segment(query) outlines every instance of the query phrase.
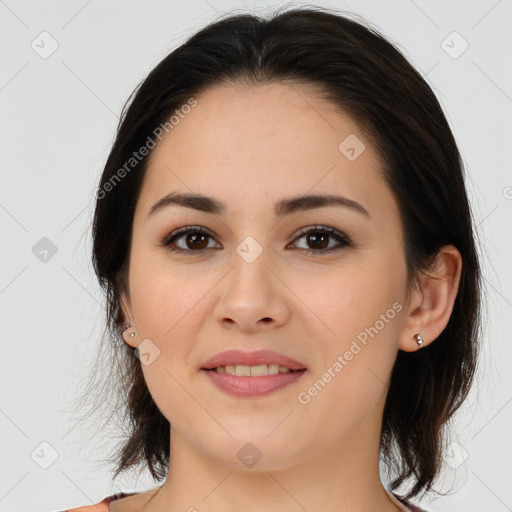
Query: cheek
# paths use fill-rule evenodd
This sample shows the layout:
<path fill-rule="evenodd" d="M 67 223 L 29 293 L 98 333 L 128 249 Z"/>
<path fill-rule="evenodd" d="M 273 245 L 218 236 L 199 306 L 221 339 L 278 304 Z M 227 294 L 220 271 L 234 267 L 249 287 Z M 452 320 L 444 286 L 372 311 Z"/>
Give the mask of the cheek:
<path fill-rule="evenodd" d="M 356 409 L 366 403 L 374 401 L 379 396 L 390 373 L 398 350 L 397 341 L 400 324 L 400 312 L 403 308 L 399 291 L 402 277 L 379 262 L 364 267 L 346 266 L 334 272 L 330 269 L 328 279 L 317 274 L 314 287 L 309 280 L 304 279 L 299 296 L 308 298 L 306 302 L 316 323 L 320 319 L 315 337 L 318 350 L 321 355 L 316 370 L 309 380 L 309 385 L 320 379 L 318 386 L 323 397 L 317 401 L 318 405 L 325 402 L 326 408 L 331 400 L 340 400 Z"/>
<path fill-rule="evenodd" d="M 317 331 L 327 343 L 327 347 L 341 349 L 361 332 L 373 325 L 379 320 L 381 314 L 385 314 L 401 296 L 399 292 L 399 276 L 392 274 L 392 269 L 385 267 L 382 262 L 373 261 L 360 265 L 347 265 L 335 267 L 327 267 L 317 270 L 313 279 L 305 273 L 294 283 L 294 292 L 308 308 L 305 312 L 315 325 Z M 392 310 L 388 316 L 395 316 L 396 311 Z"/>
<path fill-rule="evenodd" d="M 190 272 L 186 276 L 176 268 L 171 269 L 145 270 L 142 266 L 138 268 L 134 264 L 132 299 L 137 324 L 143 339 L 149 338 L 158 348 L 159 354 L 149 365 L 142 365 L 142 370 L 150 393 L 161 412 L 172 424 L 186 428 L 183 422 L 201 420 L 201 411 L 187 390 L 185 383 L 189 383 L 191 372 L 195 371 L 192 367 L 190 354 L 193 349 L 193 340 L 197 339 L 203 322 L 198 314 L 202 299 L 211 287 L 199 279 L 191 279 Z"/>
<path fill-rule="evenodd" d="M 201 301 L 208 293 L 215 282 L 215 276 L 209 274 L 199 275 L 188 265 L 171 264 L 159 254 L 141 255 L 133 260 L 130 271 L 131 295 L 135 319 L 144 336 L 165 343 L 173 339 L 184 339 L 179 334 L 180 330 L 186 329 L 189 336 L 194 333 L 194 324 L 198 323 L 198 316 L 193 313 L 201 309 Z"/>
<path fill-rule="evenodd" d="M 391 373 L 397 352 L 396 344 L 400 304 L 394 300 L 392 288 L 383 283 L 374 291 L 371 286 L 365 286 L 361 279 L 341 279 L 333 281 L 325 295 L 317 294 L 314 298 L 320 309 L 316 312 L 330 329 L 323 328 L 322 335 L 317 337 L 319 353 L 323 354 L 316 369 L 299 390 L 303 393 L 298 398 L 310 422 L 313 417 L 322 431 L 323 442 L 326 447 L 342 435 L 348 436 L 359 429 L 367 416 L 374 413 L 376 404 L 384 398 L 387 388 L 387 381 Z"/>

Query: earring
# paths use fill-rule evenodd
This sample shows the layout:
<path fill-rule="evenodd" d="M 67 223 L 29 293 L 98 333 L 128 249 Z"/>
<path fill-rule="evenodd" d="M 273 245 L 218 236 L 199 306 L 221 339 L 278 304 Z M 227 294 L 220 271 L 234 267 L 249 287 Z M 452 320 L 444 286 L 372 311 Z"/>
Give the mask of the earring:
<path fill-rule="evenodd" d="M 126 335 L 127 336 L 131 338 L 135 338 L 137 335 L 135 328 L 129 325 L 128 324 L 128 328 L 123 331 L 123 338 L 126 345 L 127 343 L 128 342 L 124 339 Z"/>
<path fill-rule="evenodd" d="M 414 337 L 419 347 L 422 348 L 424 341 L 421 335 L 421 334 L 417 333 Z"/>

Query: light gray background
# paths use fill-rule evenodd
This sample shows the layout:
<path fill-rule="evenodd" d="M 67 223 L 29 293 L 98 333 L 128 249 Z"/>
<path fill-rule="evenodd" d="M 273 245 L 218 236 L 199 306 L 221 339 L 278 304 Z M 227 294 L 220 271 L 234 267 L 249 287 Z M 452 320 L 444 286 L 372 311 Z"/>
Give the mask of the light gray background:
<path fill-rule="evenodd" d="M 93 503 L 118 490 L 143 490 L 155 485 L 146 472 L 136 481 L 125 477 L 110 488 L 108 468 L 96 469 L 104 453 L 99 442 L 81 445 L 84 434 L 69 415 L 69 402 L 80 393 L 92 358 L 97 351 L 103 322 L 103 300 L 89 260 L 91 246 L 89 228 L 93 211 L 94 190 L 111 145 L 121 107 L 136 84 L 170 51 L 201 26 L 234 9 L 262 12 L 283 3 L 192 0 L 188 2 L 78 0 L 59 2 L 0 0 L 0 134 L 1 160 L 0 217 L 2 249 L 0 273 L 0 300 L 2 343 L 2 385 L 0 391 L 0 511 L 52 511 Z M 498 512 L 512 511 L 511 468 L 512 381 L 511 362 L 512 271 L 510 267 L 512 211 L 511 134 L 512 128 L 512 37 L 512 1 L 396 0 L 389 2 L 357 1 L 317 3 L 348 10 L 365 17 L 390 38 L 425 76 L 445 110 L 463 156 L 468 175 L 468 188 L 478 227 L 488 300 L 481 363 L 475 388 L 454 425 L 451 454 L 445 468 L 441 490 L 452 494 L 421 504 L 433 511 Z M 32 251 L 43 236 L 55 243 L 58 252 L 43 263 Z M 45 59 L 39 54 L 52 48 L 49 36 L 39 36 L 45 30 L 58 42 L 58 49 Z M 47 470 L 32 460 L 48 461 L 51 453 L 48 442 L 59 456 Z M 463 48 L 454 30 L 470 45 L 457 59 L 452 56 Z"/>

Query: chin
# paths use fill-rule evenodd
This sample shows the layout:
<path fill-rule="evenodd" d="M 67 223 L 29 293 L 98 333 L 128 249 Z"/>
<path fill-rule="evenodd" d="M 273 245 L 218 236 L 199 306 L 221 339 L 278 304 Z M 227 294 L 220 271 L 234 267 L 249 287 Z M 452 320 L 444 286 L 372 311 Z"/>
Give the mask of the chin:
<path fill-rule="evenodd" d="M 249 430 L 246 425 L 238 432 L 234 429 L 228 429 L 233 438 L 226 435 L 220 438 L 212 439 L 206 443 L 202 442 L 204 448 L 215 460 L 216 464 L 220 464 L 231 470 L 245 470 L 254 472 L 267 471 L 274 471 L 286 469 L 293 465 L 300 457 L 297 440 L 288 435 L 280 435 L 275 428 L 275 421 L 271 429 Z"/>

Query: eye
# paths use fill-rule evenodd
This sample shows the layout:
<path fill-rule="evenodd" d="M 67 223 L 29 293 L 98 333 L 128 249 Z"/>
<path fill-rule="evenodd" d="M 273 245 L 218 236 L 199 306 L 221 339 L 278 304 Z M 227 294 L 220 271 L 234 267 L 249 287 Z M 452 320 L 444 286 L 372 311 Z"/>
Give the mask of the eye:
<path fill-rule="evenodd" d="M 350 246 L 352 245 L 350 239 L 345 235 L 336 229 L 329 227 L 317 225 L 313 227 L 305 228 L 299 231 L 299 237 L 295 239 L 298 240 L 305 237 L 306 243 L 313 244 L 313 248 L 308 250 L 307 248 L 302 250 L 306 251 L 306 255 L 323 254 L 338 250 L 344 247 Z M 330 237 L 338 242 L 338 245 L 329 247 L 329 241 Z"/>
<path fill-rule="evenodd" d="M 173 252 L 194 252 L 198 253 L 203 251 L 209 247 L 205 246 L 205 241 L 208 237 L 213 238 L 212 234 L 207 230 L 200 226 L 188 226 L 177 229 L 167 236 L 161 241 L 161 245 L 166 247 Z M 179 246 L 177 248 L 173 246 L 174 242 L 183 238 L 184 240 L 185 247 Z M 190 247 L 194 247 L 195 249 L 190 250 Z"/>
<path fill-rule="evenodd" d="M 295 240 L 305 238 L 308 244 L 312 243 L 314 247 L 310 249 L 306 248 L 298 248 L 302 251 L 305 251 L 306 255 L 317 254 L 325 254 L 352 245 L 350 239 L 345 235 L 339 231 L 333 228 L 324 226 L 314 226 L 299 230 L 299 236 Z M 160 241 L 161 245 L 174 252 L 191 252 L 200 254 L 207 249 L 213 247 L 208 247 L 208 238 L 213 238 L 212 232 L 200 226 L 188 226 L 177 229 Z M 329 247 L 329 239 L 333 239 L 339 243 L 333 247 Z M 176 242 L 183 242 L 181 245 Z M 219 243 L 216 248 L 220 248 Z"/>

